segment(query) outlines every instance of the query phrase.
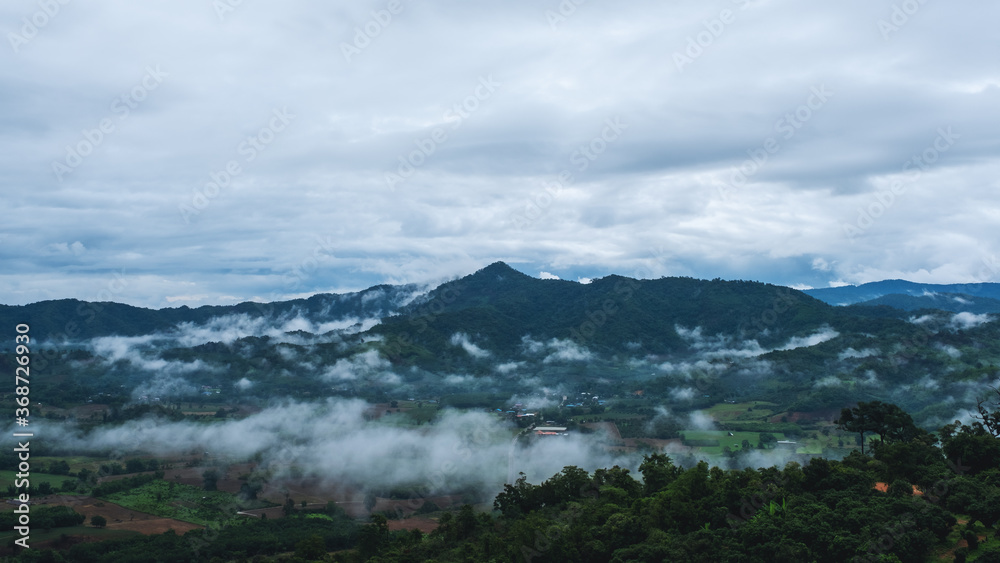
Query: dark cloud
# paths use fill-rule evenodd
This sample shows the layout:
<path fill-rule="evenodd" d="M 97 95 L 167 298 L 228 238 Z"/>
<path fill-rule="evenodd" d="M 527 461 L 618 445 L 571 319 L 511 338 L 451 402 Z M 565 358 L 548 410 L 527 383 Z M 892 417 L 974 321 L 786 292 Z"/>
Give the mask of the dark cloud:
<path fill-rule="evenodd" d="M 984 0 L 952 4 L 854 0 L 823 4 L 763 0 L 597 3 L 528 2 L 436 3 L 369 1 L 343 6 L 303 0 L 274 5 L 244 2 L 228 11 L 211 2 L 67 2 L 50 16 L 34 1 L 18 0 L 0 7 L 0 27 L 6 40 L 0 74 L 0 200 L 6 213 L 0 232 L 0 302 L 21 303 L 60 297 L 96 298 L 122 271 L 128 282 L 113 298 L 140 305 L 199 304 L 358 289 L 380 282 L 432 282 L 463 274 L 499 259 L 571 279 L 611 273 L 743 278 L 813 286 L 896 277 L 931 283 L 997 280 L 997 139 L 1000 93 L 999 39 L 990 26 L 1000 7 Z M 400 173 L 400 159 L 412 166 L 400 183 L 387 182 L 387 174 Z M 946 150 L 934 150 L 942 129 L 954 132 Z M 812 96 L 818 87 L 833 93 L 823 102 Z M 933 156 L 914 174 L 913 158 Z M 608 120 L 625 124 L 611 135 Z M 573 178 L 552 188 L 564 171 Z"/>

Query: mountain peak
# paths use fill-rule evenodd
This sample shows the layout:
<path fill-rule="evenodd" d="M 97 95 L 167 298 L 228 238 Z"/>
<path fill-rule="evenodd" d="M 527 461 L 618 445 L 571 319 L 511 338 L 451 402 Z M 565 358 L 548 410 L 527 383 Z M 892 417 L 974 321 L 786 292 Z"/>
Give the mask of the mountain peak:
<path fill-rule="evenodd" d="M 506 264 L 504 261 L 497 261 L 471 275 L 477 277 L 483 277 L 487 276 L 492 277 L 496 276 L 501 278 L 510 276 L 523 277 L 529 277 Z"/>

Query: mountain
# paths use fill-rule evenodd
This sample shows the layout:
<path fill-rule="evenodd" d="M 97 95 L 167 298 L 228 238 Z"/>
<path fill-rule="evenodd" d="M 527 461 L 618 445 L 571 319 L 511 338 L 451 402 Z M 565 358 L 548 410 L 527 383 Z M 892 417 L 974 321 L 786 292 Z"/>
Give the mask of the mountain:
<path fill-rule="evenodd" d="M 922 284 L 901 280 L 885 280 L 855 286 L 851 285 L 833 288 L 808 289 L 803 292 L 832 305 L 849 305 L 874 300 L 887 295 L 897 294 L 912 296 L 921 296 L 945 293 L 987 298 L 1000 300 L 1000 283 L 948 284 Z"/>
<path fill-rule="evenodd" d="M 936 293 L 917 296 L 900 294 L 893 294 L 885 295 L 875 299 L 858 303 L 859 306 L 887 306 L 906 311 L 928 310 L 933 309 L 957 313 L 966 312 L 977 314 L 1000 313 L 1000 300 L 986 297 L 957 293 Z"/>
<path fill-rule="evenodd" d="M 467 277 L 441 285 L 371 331 L 386 337 L 405 338 L 430 350 L 443 348 L 456 333 L 468 334 L 489 348 L 509 354 L 522 345 L 522 337 L 529 336 L 536 340 L 569 339 L 601 351 L 623 351 L 627 346 L 650 353 L 666 353 L 686 348 L 688 344 L 678 333 L 677 326 L 686 329 L 700 328 L 706 334 L 761 339 L 761 344 L 773 344 L 794 334 L 802 334 L 838 320 L 839 312 L 834 308 L 794 289 L 755 282 L 714 280 L 710 281 L 679 277 L 643 281 L 612 275 L 584 284 L 569 281 L 534 279 L 499 261 Z"/>
<path fill-rule="evenodd" d="M 202 324 L 211 320 L 236 315 L 244 315 L 250 318 L 287 319 L 298 317 L 317 322 L 348 318 L 364 319 L 377 318 L 396 313 L 420 292 L 416 285 L 378 285 L 359 292 L 340 294 L 318 294 L 305 299 L 268 303 L 246 302 L 229 306 L 212 306 L 151 309 L 110 302 L 86 302 L 73 299 L 50 300 L 21 306 L 0 305 L 0 326 L 14 326 L 21 323 L 29 324 L 35 340 L 87 339 L 105 336 L 137 336 L 172 330 L 182 323 Z"/>
<path fill-rule="evenodd" d="M 866 400 L 893 401 L 930 425 L 953 419 L 1000 376 L 1000 323 L 990 316 L 958 315 L 941 309 L 960 305 L 984 311 L 998 303 L 977 294 L 885 294 L 872 302 L 839 307 L 787 287 L 747 281 L 702 280 L 680 277 L 640 280 L 612 275 L 587 283 L 532 278 L 500 262 L 425 292 L 414 286 L 378 286 L 346 295 L 325 294 L 286 302 L 191 308 L 144 309 L 121 304 L 58 300 L 19 306 L 0 306 L 0 322 L 10 327 L 23 322 L 32 326 L 32 375 L 39 374 L 32 389 L 54 406 L 70 406 L 85 401 L 143 401 L 204 395 L 206 387 L 219 394 L 218 401 L 345 396 L 380 402 L 406 397 L 448 399 L 450 405 L 497 406 L 511 397 L 535 397 L 542 403 L 573 394 L 614 398 L 622 411 L 652 420 L 658 407 L 687 411 L 725 402 L 768 401 L 789 410 L 823 412 Z M 0 350 L 0 368 L 14 372 L 15 356 Z M 917 323 L 907 309 L 924 308 Z"/>

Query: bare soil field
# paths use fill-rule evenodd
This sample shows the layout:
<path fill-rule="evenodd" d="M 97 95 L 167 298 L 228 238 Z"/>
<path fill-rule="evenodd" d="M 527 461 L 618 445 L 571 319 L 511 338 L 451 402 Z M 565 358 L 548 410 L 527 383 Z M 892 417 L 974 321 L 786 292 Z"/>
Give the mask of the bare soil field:
<path fill-rule="evenodd" d="M 173 529 L 180 535 L 190 530 L 203 528 L 202 526 L 169 518 L 164 518 L 150 514 L 134 511 L 120 506 L 116 504 L 88 496 L 74 495 L 53 495 L 46 497 L 41 497 L 38 504 L 52 506 L 68 506 L 87 517 L 86 521 L 88 525 L 93 514 L 103 516 L 107 521 L 107 529 L 115 529 L 133 531 L 145 534 L 159 534 L 165 532 L 169 529 Z"/>
<path fill-rule="evenodd" d="M 830 421 L 836 419 L 840 416 L 840 409 L 824 409 L 815 411 L 801 412 L 795 411 L 777 414 L 771 417 L 770 422 L 774 423 L 781 422 L 782 416 L 787 417 L 787 421 L 793 423 Z"/>
<path fill-rule="evenodd" d="M 418 529 L 425 534 L 435 530 L 440 524 L 434 519 L 422 516 L 419 517 L 414 517 L 401 520 L 391 520 L 387 522 L 389 531 Z"/>

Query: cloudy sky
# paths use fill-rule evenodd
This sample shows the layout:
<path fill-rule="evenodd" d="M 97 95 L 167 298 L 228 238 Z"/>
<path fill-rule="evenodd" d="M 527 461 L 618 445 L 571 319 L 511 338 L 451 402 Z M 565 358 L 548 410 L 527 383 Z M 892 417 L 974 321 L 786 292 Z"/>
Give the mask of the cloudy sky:
<path fill-rule="evenodd" d="M 1000 118 L 1000 4 L 990 0 L 850 0 L 823 3 L 786 0 L 644 1 L 550 0 L 477 2 L 190 0 L 7 0 L 0 8 L 0 121 L 0 205 L 0 303 L 17 304 L 62 297 L 118 301 L 153 307 L 226 303 L 360 289 L 376 283 L 438 282 L 502 260 L 535 277 L 544 273 L 574 280 L 605 275 L 718 277 L 817 287 L 890 278 L 947 283 L 1000 280 Z"/>

